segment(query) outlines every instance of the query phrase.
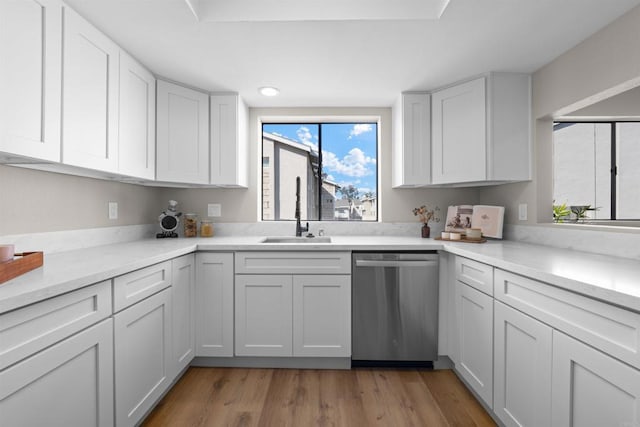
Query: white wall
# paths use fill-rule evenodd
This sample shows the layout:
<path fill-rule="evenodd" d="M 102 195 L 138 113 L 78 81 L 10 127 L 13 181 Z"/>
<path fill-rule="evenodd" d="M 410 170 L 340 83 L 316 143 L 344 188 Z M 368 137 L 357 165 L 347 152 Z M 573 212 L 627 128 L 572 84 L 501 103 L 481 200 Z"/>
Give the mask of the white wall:
<path fill-rule="evenodd" d="M 131 225 L 155 223 L 160 212 L 167 204 L 159 198 L 161 190 L 154 188 L 40 171 L 10 166 L 0 165 L 0 236 L 8 235 Z M 118 202 L 119 218 L 115 220 L 108 220 L 108 204 L 111 200 Z"/>
<path fill-rule="evenodd" d="M 640 86 L 640 6 L 638 6 L 533 74 L 532 85 L 533 89 L 534 155 L 533 181 L 485 188 L 480 190 L 480 203 L 502 205 L 506 207 L 505 222 L 512 224 L 530 224 L 550 222 L 552 218 L 551 210 L 552 202 L 552 131 L 553 117 L 561 116 L 634 88 Z M 519 221 L 517 215 L 519 203 L 527 203 L 529 221 Z"/>

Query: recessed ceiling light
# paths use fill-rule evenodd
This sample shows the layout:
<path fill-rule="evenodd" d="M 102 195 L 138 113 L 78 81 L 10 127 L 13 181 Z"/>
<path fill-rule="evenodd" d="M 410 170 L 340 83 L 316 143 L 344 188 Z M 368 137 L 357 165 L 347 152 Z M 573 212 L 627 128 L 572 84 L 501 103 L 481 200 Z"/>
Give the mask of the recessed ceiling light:
<path fill-rule="evenodd" d="M 272 97 L 278 95 L 280 91 L 277 88 L 273 87 L 261 87 L 260 89 L 259 87 L 259 92 L 264 96 Z"/>

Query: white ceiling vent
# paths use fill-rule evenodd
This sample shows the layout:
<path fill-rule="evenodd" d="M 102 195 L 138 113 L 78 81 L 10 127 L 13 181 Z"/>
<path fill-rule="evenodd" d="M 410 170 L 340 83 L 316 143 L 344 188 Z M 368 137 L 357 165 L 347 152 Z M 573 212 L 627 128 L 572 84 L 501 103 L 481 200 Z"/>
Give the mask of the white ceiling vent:
<path fill-rule="evenodd" d="M 390 20 L 438 20 L 448 5 L 449 0 L 232 0 L 185 0 L 198 20 L 202 22 L 246 22 L 311 21 Z"/>

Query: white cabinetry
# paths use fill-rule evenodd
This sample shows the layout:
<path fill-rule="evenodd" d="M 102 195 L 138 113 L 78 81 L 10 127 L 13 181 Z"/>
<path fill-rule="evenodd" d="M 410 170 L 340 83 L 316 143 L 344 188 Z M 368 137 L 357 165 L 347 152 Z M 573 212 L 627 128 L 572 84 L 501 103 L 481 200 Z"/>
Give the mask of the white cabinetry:
<path fill-rule="evenodd" d="M 392 186 L 395 188 L 420 186 L 430 184 L 431 180 L 431 114 L 430 95 L 426 93 L 403 93 L 393 107 L 393 126 L 392 163 L 393 167 Z"/>
<path fill-rule="evenodd" d="M 113 345 L 112 320 L 108 319 L 56 344 L 0 372 L 0 412 L 3 426 L 113 426 Z"/>
<path fill-rule="evenodd" d="M 495 301 L 494 310 L 495 327 L 494 342 L 494 412 L 506 426 L 534 427 L 551 425 L 551 369 L 552 347 L 552 328 L 498 301 Z"/>
<path fill-rule="evenodd" d="M 640 371 L 629 366 L 609 356 L 558 331 L 553 331 L 553 342 L 552 419 L 551 425 L 555 427 L 574 426 L 579 427 L 622 426 L 634 426 L 640 424 Z"/>
<path fill-rule="evenodd" d="M 195 289 L 196 299 L 196 356 L 218 356 L 231 357 L 234 353 L 233 345 L 234 341 L 234 257 L 233 253 L 197 252 L 196 257 L 196 285 Z"/>
<path fill-rule="evenodd" d="M 119 96 L 119 144 L 118 148 L 119 156 L 118 169 L 120 174 L 152 180 L 155 178 L 155 78 L 150 72 L 124 51 L 120 51 Z"/>
<path fill-rule="evenodd" d="M 346 252 L 242 252 L 236 254 L 235 298 L 236 354 L 246 356 L 296 356 L 319 357 L 350 357 L 351 303 L 350 254 Z"/>
<path fill-rule="evenodd" d="M 472 388 L 485 402 L 488 406 L 492 408 L 493 394 L 493 267 L 476 261 L 457 256 L 455 261 L 458 337 L 459 341 L 456 368 L 460 374 Z"/>
<path fill-rule="evenodd" d="M 0 315 L 0 416 L 3 425 L 113 426 L 113 321 L 107 317 L 111 315 L 111 281 L 106 281 Z"/>
<path fill-rule="evenodd" d="M 64 8 L 63 70 L 62 159 L 63 163 L 70 165 L 102 171 L 117 172 L 118 168 L 118 105 L 119 47 L 71 9 Z"/>
<path fill-rule="evenodd" d="M 189 254 L 172 260 L 172 279 L 171 294 L 172 316 L 172 359 L 171 378 L 175 377 L 189 365 L 195 354 L 195 254 Z"/>
<path fill-rule="evenodd" d="M 486 76 L 437 91 L 432 94 L 432 184 L 484 184 L 526 180 L 530 179 L 531 100 L 530 76 L 524 74 L 506 73 L 491 73 Z"/>
<path fill-rule="evenodd" d="M 241 98 L 236 94 L 215 94 L 210 97 L 210 133 L 211 137 L 210 146 L 210 184 L 214 185 L 246 188 L 248 184 L 248 171 L 247 167 L 248 157 L 248 110 Z"/>
<path fill-rule="evenodd" d="M 51 161 L 60 161 L 60 115 L 62 74 L 62 3 L 58 0 L 16 0 L 0 2 L 0 84 L 0 153 L 4 153 Z"/>
<path fill-rule="evenodd" d="M 293 356 L 300 356 L 348 357 L 351 353 L 351 321 L 350 317 L 351 309 L 351 277 L 347 275 L 295 275 L 293 281 Z"/>
<path fill-rule="evenodd" d="M 115 373 L 115 410 L 117 426 L 132 426 L 139 422 L 170 384 L 172 380 L 171 373 L 171 289 L 166 289 L 137 303 L 114 315 Z"/>
<path fill-rule="evenodd" d="M 292 356 L 292 324 L 293 320 L 292 291 L 292 277 L 288 275 L 237 275 L 235 282 L 236 293 L 235 298 L 236 355 L 243 356 Z"/>
<path fill-rule="evenodd" d="M 458 317 L 459 337 L 459 359 L 456 363 L 456 369 L 469 385 L 482 399 L 488 406 L 492 408 L 493 392 L 493 298 L 461 282 L 458 282 L 459 289 L 458 294 L 458 307 L 459 313 Z"/>
<path fill-rule="evenodd" d="M 204 184 L 209 184 L 209 98 L 207 94 L 164 81 L 157 80 L 157 142 L 156 151 L 157 165 L 156 176 L 158 181 L 181 183 Z"/>

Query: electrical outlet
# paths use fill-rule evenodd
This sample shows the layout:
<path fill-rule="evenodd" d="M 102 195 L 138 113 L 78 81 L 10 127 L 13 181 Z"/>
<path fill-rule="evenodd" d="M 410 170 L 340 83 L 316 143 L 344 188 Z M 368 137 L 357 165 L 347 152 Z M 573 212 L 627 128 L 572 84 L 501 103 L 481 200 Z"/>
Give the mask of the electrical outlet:
<path fill-rule="evenodd" d="M 518 209 L 519 214 L 518 215 L 518 219 L 522 221 L 526 221 L 528 217 L 527 206 L 527 204 L 519 204 Z"/>
<path fill-rule="evenodd" d="M 221 215 L 221 204 L 208 204 L 208 217 L 220 217 Z"/>
<path fill-rule="evenodd" d="M 108 202 L 108 216 L 110 220 L 114 220 L 118 219 L 118 203 L 116 202 Z"/>

